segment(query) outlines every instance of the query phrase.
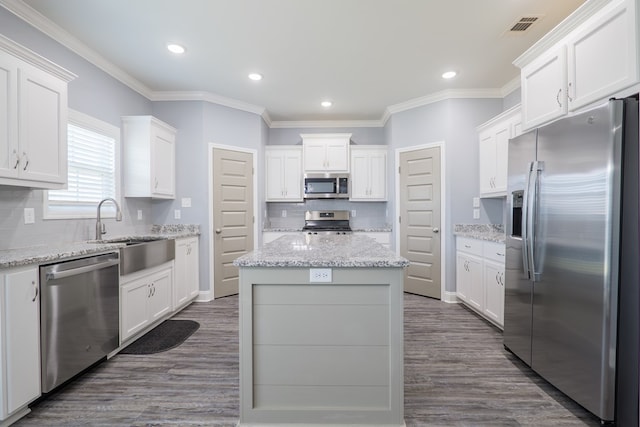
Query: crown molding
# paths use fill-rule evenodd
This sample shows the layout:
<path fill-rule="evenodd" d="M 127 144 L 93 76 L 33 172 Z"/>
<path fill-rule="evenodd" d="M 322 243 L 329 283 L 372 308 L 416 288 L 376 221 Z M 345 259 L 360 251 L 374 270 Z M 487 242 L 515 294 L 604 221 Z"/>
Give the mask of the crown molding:
<path fill-rule="evenodd" d="M 266 110 L 264 107 L 258 106 L 231 98 L 226 97 L 209 92 L 203 91 L 156 91 L 151 93 L 148 98 L 152 101 L 203 101 L 236 109 L 262 116 Z"/>
<path fill-rule="evenodd" d="M 521 87 L 521 82 L 520 75 L 518 75 L 518 76 L 507 83 L 500 89 L 501 94 L 503 98 Z"/>
<path fill-rule="evenodd" d="M 550 31 L 546 34 L 531 47 L 521 55 L 513 61 L 513 64 L 520 68 L 526 65 L 546 51 L 550 49 L 605 6 L 614 0 L 588 0 Z"/>
<path fill-rule="evenodd" d="M 502 91 L 499 89 L 452 89 L 450 90 L 446 90 L 422 97 L 417 98 L 387 107 L 389 115 L 408 110 L 445 100 L 450 99 L 477 98 L 503 98 Z"/>
<path fill-rule="evenodd" d="M 376 127 L 383 127 L 384 123 L 379 120 L 319 120 L 317 121 L 273 121 L 270 127 L 273 128 L 353 128 Z"/>
<path fill-rule="evenodd" d="M 78 77 L 73 73 L 45 58 L 33 51 L 15 42 L 1 34 L 0 35 L 0 49 L 38 68 L 46 71 L 51 74 L 56 76 L 67 83 Z"/>

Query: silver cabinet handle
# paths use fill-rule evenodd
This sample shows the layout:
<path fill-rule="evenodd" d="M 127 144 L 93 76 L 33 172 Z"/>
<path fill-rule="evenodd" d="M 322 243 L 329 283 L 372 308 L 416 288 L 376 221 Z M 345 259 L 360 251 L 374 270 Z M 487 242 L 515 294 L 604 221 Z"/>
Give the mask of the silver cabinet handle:
<path fill-rule="evenodd" d="M 16 161 L 14 166 L 13 169 L 17 169 L 18 166 L 20 162 L 20 158 L 15 149 L 13 152 L 14 156 L 15 154 Z"/>
<path fill-rule="evenodd" d="M 27 155 L 26 152 L 23 152 L 23 156 L 26 161 L 24 166 L 23 169 L 25 171 L 26 171 L 29 164 L 29 160 Z"/>
<path fill-rule="evenodd" d="M 556 97 L 557 102 L 560 108 L 561 106 L 562 108 L 562 105 L 560 101 L 560 97 L 562 90 L 563 89 L 559 89 L 559 90 Z"/>
<path fill-rule="evenodd" d="M 571 92 L 572 84 L 570 81 L 568 84 L 567 97 L 569 102 L 573 102 L 573 100 L 571 96 Z"/>

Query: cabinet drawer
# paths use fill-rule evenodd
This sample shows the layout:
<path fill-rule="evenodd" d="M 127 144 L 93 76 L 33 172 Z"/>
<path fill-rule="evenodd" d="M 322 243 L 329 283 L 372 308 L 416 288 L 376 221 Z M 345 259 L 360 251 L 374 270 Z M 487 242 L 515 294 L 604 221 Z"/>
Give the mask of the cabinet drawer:
<path fill-rule="evenodd" d="M 489 242 L 484 242 L 483 251 L 483 258 L 488 259 L 504 264 L 505 260 L 505 244 Z"/>
<path fill-rule="evenodd" d="M 483 256 L 483 242 L 480 240 L 473 239 L 462 237 L 457 237 L 457 250 L 463 252 L 479 256 Z"/>

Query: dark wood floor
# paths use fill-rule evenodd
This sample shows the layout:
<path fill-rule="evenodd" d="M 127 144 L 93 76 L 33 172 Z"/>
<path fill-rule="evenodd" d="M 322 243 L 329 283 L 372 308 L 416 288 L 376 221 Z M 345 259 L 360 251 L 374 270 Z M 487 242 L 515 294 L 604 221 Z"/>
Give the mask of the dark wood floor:
<path fill-rule="evenodd" d="M 405 419 L 408 426 L 599 426 L 599 421 L 534 374 L 523 364 L 502 347 L 500 331 L 460 305 L 445 303 L 405 293 Z M 238 296 L 220 299 L 209 303 L 195 303 L 174 317 L 199 321 L 201 328 L 179 347 L 166 352 L 148 356 L 118 355 L 93 369 L 58 392 L 33 406 L 32 412 L 14 426 L 156 426 L 167 425 L 234 426 L 238 418 Z"/>

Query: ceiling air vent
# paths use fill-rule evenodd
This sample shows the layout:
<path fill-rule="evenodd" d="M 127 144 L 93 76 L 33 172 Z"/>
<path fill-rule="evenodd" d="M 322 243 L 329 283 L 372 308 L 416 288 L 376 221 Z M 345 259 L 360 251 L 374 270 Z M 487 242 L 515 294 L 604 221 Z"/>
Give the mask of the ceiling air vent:
<path fill-rule="evenodd" d="M 539 21 L 543 17 L 539 16 L 525 16 L 517 20 L 509 29 L 506 33 L 513 34 L 521 34 L 527 31 L 533 25 Z"/>

